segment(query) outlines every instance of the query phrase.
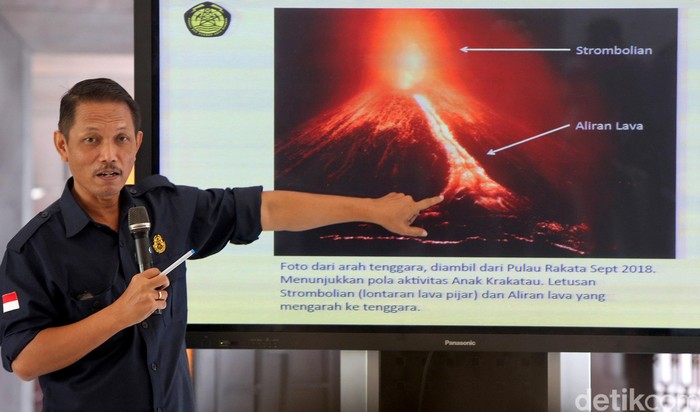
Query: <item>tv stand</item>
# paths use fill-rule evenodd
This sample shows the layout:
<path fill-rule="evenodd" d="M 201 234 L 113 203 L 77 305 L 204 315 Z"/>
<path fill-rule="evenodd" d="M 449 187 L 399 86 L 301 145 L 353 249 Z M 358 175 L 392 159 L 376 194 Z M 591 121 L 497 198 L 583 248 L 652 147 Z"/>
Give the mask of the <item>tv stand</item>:
<path fill-rule="evenodd" d="M 555 412 L 569 410 L 579 396 L 587 394 L 590 387 L 590 353 L 552 353 L 420 351 L 341 351 L 341 412 L 390 412 L 455 411 L 455 405 L 461 405 L 459 410 L 492 411 L 533 410 Z"/>

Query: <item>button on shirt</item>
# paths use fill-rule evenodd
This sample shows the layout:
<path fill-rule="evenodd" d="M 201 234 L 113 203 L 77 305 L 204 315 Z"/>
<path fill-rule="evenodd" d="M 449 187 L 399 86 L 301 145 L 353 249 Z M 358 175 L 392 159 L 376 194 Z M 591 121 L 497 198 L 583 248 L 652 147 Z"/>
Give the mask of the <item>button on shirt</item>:
<path fill-rule="evenodd" d="M 62 197 L 28 223 L 9 243 L 0 268 L 0 294 L 14 300 L 0 313 L 0 345 L 3 367 L 10 371 L 12 362 L 27 344 L 43 329 L 70 324 L 85 318 L 111 304 L 123 293 L 132 277 L 139 272 L 135 257 L 134 243 L 128 230 L 127 215 L 129 207 L 146 206 L 150 219 L 154 266 L 163 269 L 190 249 L 196 249 L 195 258 L 202 258 L 219 251 L 228 243 L 247 244 L 257 239 L 262 229 L 260 219 L 261 187 L 201 190 L 193 187 L 174 185 L 162 176 L 152 176 L 133 186 L 124 187 L 120 197 L 120 232 L 95 222 L 78 206 L 71 192 L 72 178 L 68 181 Z M 194 405 L 185 347 L 185 334 L 187 319 L 187 298 L 185 284 L 185 264 L 169 273 L 168 304 L 162 315 L 152 315 L 142 322 L 121 331 L 80 360 L 65 368 L 40 377 L 45 411 L 193 411 Z"/>

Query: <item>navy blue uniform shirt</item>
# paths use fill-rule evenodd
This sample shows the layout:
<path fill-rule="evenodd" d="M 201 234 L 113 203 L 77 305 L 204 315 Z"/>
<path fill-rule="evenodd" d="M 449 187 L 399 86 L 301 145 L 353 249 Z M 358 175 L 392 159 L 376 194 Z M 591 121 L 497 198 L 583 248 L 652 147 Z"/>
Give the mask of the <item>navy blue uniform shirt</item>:
<path fill-rule="evenodd" d="M 146 206 L 151 222 L 150 234 L 154 265 L 162 270 L 190 249 L 196 249 L 195 259 L 219 252 L 228 243 L 247 244 L 257 239 L 262 229 L 260 219 L 261 187 L 204 190 L 174 185 L 162 176 L 152 176 L 133 186 L 124 187 L 120 196 L 120 225 L 118 234 L 106 226 L 94 222 L 77 204 L 71 192 L 72 178 L 68 182 L 61 198 L 29 222 L 9 243 L 0 268 L 0 292 L 3 296 L 3 311 L 0 315 L 0 345 L 3 367 L 10 371 L 12 362 L 27 344 L 43 329 L 77 322 L 111 304 L 123 293 L 131 279 L 138 271 L 133 240 L 128 229 L 127 216 L 130 206 Z M 162 315 L 152 315 L 143 322 L 123 330 L 74 364 L 38 378 L 44 393 L 44 411 L 193 411 L 194 404 L 185 349 L 185 334 L 187 319 L 187 301 L 184 264 L 169 274 L 168 303 Z"/>

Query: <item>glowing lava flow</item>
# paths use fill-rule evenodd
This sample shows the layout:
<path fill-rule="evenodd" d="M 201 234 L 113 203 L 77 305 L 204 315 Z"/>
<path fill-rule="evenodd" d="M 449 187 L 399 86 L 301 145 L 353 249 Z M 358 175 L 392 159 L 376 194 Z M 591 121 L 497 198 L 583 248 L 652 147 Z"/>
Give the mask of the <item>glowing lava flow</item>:
<path fill-rule="evenodd" d="M 474 198 L 474 203 L 491 211 L 506 211 L 511 210 L 515 207 L 513 194 L 504 187 L 489 177 L 485 171 L 471 155 L 456 141 L 449 127 L 440 117 L 430 102 L 424 95 L 414 94 L 414 98 L 427 117 L 433 136 L 444 148 L 448 156 L 450 167 L 449 178 L 443 193 L 446 198 L 455 198 L 459 199 L 465 196 L 464 192 Z"/>
<path fill-rule="evenodd" d="M 425 93 L 415 92 L 416 88 L 432 90 L 440 90 L 445 83 L 436 72 L 429 70 L 429 66 L 435 53 L 425 52 L 421 45 L 435 44 L 427 41 L 430 32 L 420 14 L 414 15 L 408 14 L 407 19 L 392 24 L 389 39 L 382 38 L 383 48 L 388 54 L 387 62 L 384 66 L 385 80 L 399 89 L 407 91 L 418 104 L 428 122 L 430 132 L 440 147 L 444 148 L 449 167 L 447 183 L 441 193 L 449 200 L 453 199 L 460 200 L 467 196 L 473 200 L 475 204 L 493 212 L 513 211 L 519 203 L 511 192 L 491 178 L 476 160 L 455 138 L 450 128 L 440 115 Z M 434 37 L 433 42 L 439 41 Z"/>

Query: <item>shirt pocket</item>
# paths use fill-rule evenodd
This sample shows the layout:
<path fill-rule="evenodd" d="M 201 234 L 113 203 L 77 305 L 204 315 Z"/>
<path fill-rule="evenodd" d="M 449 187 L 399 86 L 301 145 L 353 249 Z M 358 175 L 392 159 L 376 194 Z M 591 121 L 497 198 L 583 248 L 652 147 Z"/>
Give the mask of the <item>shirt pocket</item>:
<path fill-rule="evenodd" d="M 119 269 L 118 267 L 108 271 L 112 275 L 100 277 L 94 275 L 100 272 L 93 272 L 89 275 L 84 273 L 82 277 L 75 276 L 71 279 L 71 283 L 68 292 L 70 299 L 69 317 L 71 322 L 81 320 L 112 304 L 116 298 L 120 293 L 115 292 L 115 283 L 118 276 Z"/>
<path fill-rule="evenodd" d="M 186 278 L 184 265 L 183 265 L 168 274 L 170 282 L 170 286 L 166 289 L 168 293 L 167 305 L 163 313 L 163 318 L 166 326 L 173 322 L 177 322 L 186 323 L 187 304 L 186 291 Z"/>
<path fill-rule="evenodd" d="M 105 308 L 113 303 L 115 294 L 112 287 L 107 288 L 109 289 L 96 294 L 96 295 L 91 292 L 85 291 L 73 296 L 71 300 L 72 309 L 70 315 L 72 317 L 71 321 L 79 321 Z"/>
<path fill-rule="evenodd" d="M 179 321 L 186 323 L 187 304 L 186 291 L 186 274 L 185 261 L 167 274 L 170 283 L 169 287 L 165 289 L 168 294 L 166 307 L 162 312 L 162 317 L 163 321 L 166 326 L 175 321 Z M 154 265 L 162 270 L 164 270 L 179 258 L 182 254 L 165 253 L 154 257 Z"/>

